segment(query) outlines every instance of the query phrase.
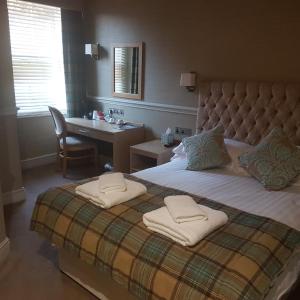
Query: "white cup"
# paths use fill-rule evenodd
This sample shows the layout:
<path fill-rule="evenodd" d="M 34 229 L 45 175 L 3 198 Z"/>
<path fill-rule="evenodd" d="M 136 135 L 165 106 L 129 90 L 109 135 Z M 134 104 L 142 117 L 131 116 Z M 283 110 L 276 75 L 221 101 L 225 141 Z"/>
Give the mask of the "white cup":
<path fill-rule="evenodd" d="M 98 120 L 98 114 L 96 110 L 93 111 L 92 119 L 94 120 Z"/>

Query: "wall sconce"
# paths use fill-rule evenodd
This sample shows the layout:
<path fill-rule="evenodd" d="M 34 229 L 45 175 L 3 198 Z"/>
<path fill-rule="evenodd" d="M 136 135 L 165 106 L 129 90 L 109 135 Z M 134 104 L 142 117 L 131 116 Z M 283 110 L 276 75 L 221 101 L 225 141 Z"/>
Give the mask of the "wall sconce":
<path fill-rule="evenodd" d="M 186 73 L 181 73 L 180 84 L 180 86 L 186 87 L 186 89 L 190 92 L 191 92 L 195 91 L 196 87 L 196 73 L 194 72 L 190 72 Z"/>
<path fill-rule="evenodd" d="M 100 45 L 98 44 L 85 44 L 85 54 L 88 55 L 92 56 L 95 60 L 101 59 L 100 58 Z"/>

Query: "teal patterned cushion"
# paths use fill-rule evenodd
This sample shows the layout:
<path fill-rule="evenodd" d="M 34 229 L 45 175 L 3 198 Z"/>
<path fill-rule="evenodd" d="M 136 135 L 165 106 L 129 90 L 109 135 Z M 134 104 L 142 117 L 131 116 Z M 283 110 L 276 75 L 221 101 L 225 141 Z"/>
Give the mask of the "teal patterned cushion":
<path fill-rule="evenodd" d="M 225 165 L 231 161 L 230 157 L 228 153 L 224 144 L 223 127 L 219 126 L 211 130 L 203 132 L 201 134 L 186 138 L 182 141 L 187 155 L 188 164 L 187 165 L 187 170 L 202 170 L 212 168 L 220 167 Z"/>
<path fill-rule="evenodd" d="M 261 182 L 266 189 L 273 190 L 281 190 L 290 184 L 292 180 L 296 178 L 300 173 L 300 149 L 291 143 L 289 139 L 280 128 L 274 128 L 252 151 L 242 154 L 239 158 L 240 163 L 248 172 L 251 175 Z"/>

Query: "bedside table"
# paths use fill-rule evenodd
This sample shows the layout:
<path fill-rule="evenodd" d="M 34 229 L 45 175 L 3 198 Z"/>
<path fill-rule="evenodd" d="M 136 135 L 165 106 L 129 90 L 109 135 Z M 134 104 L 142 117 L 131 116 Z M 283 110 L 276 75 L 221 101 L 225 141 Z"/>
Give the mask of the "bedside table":
<path fill-rule="evenodd" d="M 162 145 L 160 140 L 158 139 L 147 142 L 131 146 L 130 149 L 130 172 L 136 172 L 148 168 L 157 166 L 165 163 L 169 161 L 172 155 L 172 149 L 176 147 L 176 145 L 172 147 L 166 147 Z"/>

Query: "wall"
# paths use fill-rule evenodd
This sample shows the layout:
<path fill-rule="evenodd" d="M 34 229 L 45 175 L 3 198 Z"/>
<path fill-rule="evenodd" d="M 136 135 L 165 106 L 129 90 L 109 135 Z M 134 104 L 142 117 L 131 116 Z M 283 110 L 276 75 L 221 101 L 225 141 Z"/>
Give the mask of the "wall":
<path fill-rule="evenodd" d="M 50 116 L 20 117 L 18 119 L 18 133 L 20 146 L 20 155 L 22 161 L 41 156 L 48 154 L 56 153 L 56 139 L 52 117 Z"/>
<path fill-rule="evenodd" d="M 14 98 L 13 78 L 11 60 L 10 43 L 9 39 L 8 18 L 6 3 L 6 1 L 0 1 L 0 34 L 1 38 L 0 57 L 0 140 L 1 144 L 0 151 L 0 181 L 2 186 L 2 190 L 4 194 L 4 202 L 7 203 L 20 200 L 24 197 L 24 191 L 22 185 L 22 179 L 20 163 L 19 148 L 17 132 L 16 112 Z"/>
<path fill-rule="evenodd" d="M 5 226 L 4 218 L 3 207 L 2 200 L 2 196 L 1 187 L 0 189 L 0 245 L 3 242 L 6 237 Z"/>
<path fill-rule="evenodd" d="M 9 249 L 10 245 L 9 240 L 6 236 L 5 227 L 4 217 L 3 210 L 2 199 L 1 186 L 0 189 L 0 268 L 2 264 L 6 259 L 9 253 Z"/>
<path fill-rule="evenodd" d="M 299 2 L 292 0 L 283 1 L 255 0 L 247 0 L 242 3 L 238 0 L 218 1 L 193 0 L 181 1 L 164 0 L 160 1 L 122 0 L 91 0 L 82 1 L 85 5 L 86 35 L 86 42 L 99 42 L 103 48 L 102 59 L 96 62 L 87 57 L 88 93 L 101 99 L 97 106 L 106 111 L 111 107 L 119 107 L 125 109 L 125 118 L 133 121 L 144 122 L 147 127 L 147 139 L 157 135 L 168 126 L 178 126 L 194 128 L 195 120 L 195 110 L 185 110 L 197 106 L 197 92 L 189 93 L 179 86 L 180 73 L 192 70 L 197 72 L 201 79 L 242 79 L 300 81 L 300 62 L 298 58 L 300 47 L 300 41 L 298 37 L 300 33 Z M 108 102 L 111 95 L 111 43 L 120 42 L 145 41 L 145 95 L 143 103 L 149 104 L 145 110 L 137 102 Z M 52 122 L 49 117 L 41 118 L 18 119 L 21 158 L 25 160 L 55 152 L 55 139 L 52 132 Z M 58 4 L 73 9 L 81 9 L 81 1 L 61 0 L 32 0 L 54 5 Z M 173 105 L 185 107 L 177 110 Z M 151 103 L 164 105 L 159 108 Z"/>
<path fill-rule="evenodd" d="M 158 1 L 122 0 L 92 0 L 87 3 L 85 10 L 86 30 L 86 38 L 88 42 L 99 42 L 104 49 L 102 59 L 96 62 L 87 59 L 88 93 L 92 96 L 100 97 L 100 106 L 106 110 L 108 107 L 123 106 L 124 102 L 110 105 L 104 100 L 111 97 L 111 43 L 145 41 L 145 102 L 192 107 L 197 107 L 197 92 L 189 93 L 184 89 L 179 87 L 180 72 L 191 71 L 197 71 L 199 79 L 235 79 L 277 81 L 300 81 L 300 62 L 299 58 L 300 48 L 300 42 L 298 38 L 300 34 L 299 2 L 291 0 L 286 1 L 248 0 L 242 2 L 237 0 L 221 1 L 215 0 L 211 1 L 199 0 L 175 1 L 168 0 Z M 147 125 L 152 127 L 154 135 L 158 135 L 172 119 L 178 119 L 178 126 L 193 126 L 195 117 L 187 115 L 180 118 L 169 113 L 166 114 L 125 106 L 125 117 L 133 118 L 140 121 L 145 121 Z"/>
<path fill-rule="evenodd" d="M 67 9 L 76 10 L 80 10 L 82 9 L 84 0 L 26 0 L 24 1 L 34 2 L 47 5 L 51 5 Z"/>

